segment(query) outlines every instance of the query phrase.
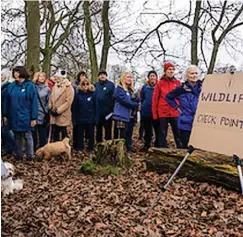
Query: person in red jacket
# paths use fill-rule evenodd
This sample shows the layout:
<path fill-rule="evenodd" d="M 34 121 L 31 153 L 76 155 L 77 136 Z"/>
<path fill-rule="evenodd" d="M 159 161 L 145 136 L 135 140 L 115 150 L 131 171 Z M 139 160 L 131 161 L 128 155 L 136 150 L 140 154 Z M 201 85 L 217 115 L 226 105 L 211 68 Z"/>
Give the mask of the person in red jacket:
<path fill-rule="evenodd" d="M 172 128 L 173 134 L 177 148 L 181 148 L 181 144 L 178 126 L 178 121 L 177 119 L 179 115 L 179 111 L 173 108 L 166 102 L 165 97 L 167 94 L 176 88 L 181 85 L 180 81 L 178 80 L 174 77 L 175 67 L 172 63 L 169 62 L 164 64 L 164 74 L 160 80 L 157 83 L 153 93 L 152 102 L 152 115 L 154 120 L 158 120 L 158 118 L 160 122 L 161 136 L 161 147 L 163 147 L 168 148 L 167 141 L 166 141 L 168 126 L 168 124 L 170 124 Z"/>

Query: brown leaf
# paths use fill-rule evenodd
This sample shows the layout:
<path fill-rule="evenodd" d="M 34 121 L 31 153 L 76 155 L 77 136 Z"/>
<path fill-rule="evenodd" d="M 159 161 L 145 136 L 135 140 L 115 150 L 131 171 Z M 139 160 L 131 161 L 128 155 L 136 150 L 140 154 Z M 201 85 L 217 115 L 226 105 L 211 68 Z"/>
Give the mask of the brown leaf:
<path fill-rule="evenodd" d="M 201 214 L 201 217 L 206 217 L 207 216 L 207 212 L 205 211 L 204 210 Z"/>

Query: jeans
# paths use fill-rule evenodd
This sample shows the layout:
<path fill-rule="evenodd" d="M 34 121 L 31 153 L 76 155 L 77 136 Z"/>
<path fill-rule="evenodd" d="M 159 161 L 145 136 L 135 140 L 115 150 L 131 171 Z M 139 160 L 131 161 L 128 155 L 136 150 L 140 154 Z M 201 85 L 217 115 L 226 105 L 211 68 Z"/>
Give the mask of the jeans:
<path fill-rule="evenodd" d="M 180 136 L 181 138 L 182 148 L 186 148 L 184 149 L 188 148 L 189 138 L 190 140 L 191 131 L 183 130 L 180 129 Z"/>
<path fill-rule="evenodd" d="M 24 136 L 26 148 L 26 155 L 28 159 L 31 159 L 33 157 L 34 153 L 34 147 L 32 133 L 31 131 L 26 131 L 28 132 L 14 132 L 15 141 L 16 147 L 16 153 L 17 159 L 22 159 L 23 153 L 22 147 L 23 137 Z"/>
<path fill-rule="evenodd" d="M 158 119 L 160 120 L 161 138 L 161 143 L 162 147 L 167 148 L 168 148 L 167 141 L 166 142 L 168 128 L 168 124 L 170 124 L 172 129 L 173 134 L 177 149 L 178 148 L 182 148 L 182 144 L 181 144 L 179 131 L 178 126 L 178 120 L 175 116 L 175 118 L 174 118 L 167 117 L 163 118 Z"/>
<path fill-rule="evenodd" d="M 159 120 L 153 120 L 152 117 L 143 117 L 143 121 L 145 133 L 144 140 L 145 138 L 145 144 L 144 146 L 147 150 L 150 147 L 153 134 L 153 130 L 154 128 L 155 137 L 155 141 L 154 146 L 159 148 L 160 147 L 162 146 L 160 140 L 161 135 L 160 134 L 160 125 Z"/>
<path fill-rule="evenodd" d="M 47 143 L 47 135 L 48 137 L 47 130 L 47 126 L 45 125 L 36 125 L 33 132 L 32 132 L 34 144 L 34 150 L 37 150 L 35 149 L 40 148 L 46 145 Z M 39 139 L 39 143 L 38 141 Z"/>
<path fill-rule="evenodd" d="M 53 127 L 53 139 L 56 143 L 56 141 L 60 141 L 60 134 L 61 132 L 62 137 L 61 141 L 62 140 L 67 137 L 68 137 L 67 131 L 67 127 L 65 126 L 52 125 Z"/>
<path fill-rule="evenodd" d="M 107 120 L 104 119 L 106 118 L 101 118 L 97 126 L 96 137 L 97 144 L 98 143 L 103 141 L 103 132 L 102 130 L 104 126 L 105 129 L 105 140 L 111 140 L 112 138 L 112 120 L 111 118 Z"/>
<path fill-rule="evenodd" d="M 82 151 L 84 148 L 84 136 L 87 140 L 88 138 L 88 151 L 93 151 L 94 147 L 94 124 L 92 123 L 87 124 L 81 123 L 80 123 L 76 126 L 78 126 L 78 150 Z"/>
<path fill-rule="evenodd" d="M 2 147 L 3 151 L 4 151 L 9 154 L 14 153 L 16 149 L 14 137 L 13 135 L 8 128 L 8 126 L 7 125 L 3 125 L 2 127 L 1 125 L 1 131 Z"/>

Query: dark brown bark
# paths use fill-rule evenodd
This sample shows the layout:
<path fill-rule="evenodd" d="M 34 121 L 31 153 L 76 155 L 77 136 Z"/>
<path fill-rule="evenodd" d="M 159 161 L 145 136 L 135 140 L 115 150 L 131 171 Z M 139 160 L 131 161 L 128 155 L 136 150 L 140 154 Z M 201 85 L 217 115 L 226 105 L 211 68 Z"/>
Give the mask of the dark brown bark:
<path fill-rule="evenodd" d="M 29 71 L 31 76 L 33 76 L 33 73 L 39 71 L 40 57 L 40 18 L 39 5 L 39 1 L 26 1 L 26 7 L 27 11 L 26 15 L 27 35 L 27 67 Z"/>
<path fill-rule="evenodd" d="M 89 50 L 89 54 L 91 67 L 91 79 L 92 83 L 95 83 L 97 79 L 98 69 L 97 56 L 94 39 L 92 28 L 92 24 L 90 12 L 89 8 L 90 6 L 90 2 L 88 1 L 84 1 L 83 6 L 84 13 L 85 19 L 85 30 L 87 42 Z"/>
<path fill-rule="evenodd" d="M 107 62 L 110 45 L 110 36 L 109 31 L 110 27 L 109 22 L 109 5 L 110 1 L 104 1 L 103 4 L 102 11 L 102 15 L 103 33 L 103 42 L 102 53 L 101 58 L 100 69 L 106 69 L 107 65 Z"/>

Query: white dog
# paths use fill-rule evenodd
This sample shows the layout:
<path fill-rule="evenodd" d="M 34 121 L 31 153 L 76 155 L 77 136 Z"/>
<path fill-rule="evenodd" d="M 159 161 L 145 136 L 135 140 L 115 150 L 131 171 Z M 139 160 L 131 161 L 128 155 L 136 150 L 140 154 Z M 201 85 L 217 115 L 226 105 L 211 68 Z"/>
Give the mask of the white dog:
<path fill-rule="evenodd" d="M 11 163 L 7 162 L 2 163 L 3 169 L 5 172 L 2 171 L 2 177 L 1 175 L 2 180 L 1 181 L 1 185 L 3 196 L 7 195 L 14 192 L 14 190 L 19 190 L 23 189 L 23 183 L 21 179 L 12 180 L 15 173 L 15 168 Z M 5 167 L 5 170 L 4 169 Z"/>

